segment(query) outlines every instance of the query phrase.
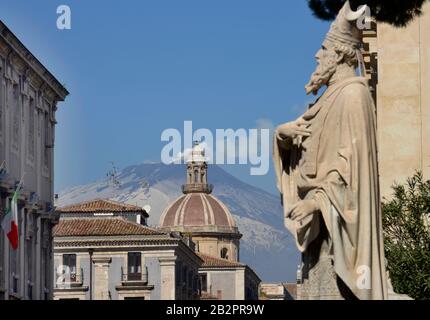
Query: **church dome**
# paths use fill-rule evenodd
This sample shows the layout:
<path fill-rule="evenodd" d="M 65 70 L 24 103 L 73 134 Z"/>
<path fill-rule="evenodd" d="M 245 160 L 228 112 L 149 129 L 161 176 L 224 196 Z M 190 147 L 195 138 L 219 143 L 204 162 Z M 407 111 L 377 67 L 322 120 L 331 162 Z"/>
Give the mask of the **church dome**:
<path fill-rule="evenodd" d="M 213 186 L 207 183 L 207 171 L 208 167 L 206 161 L 204 149 L 197 143 L 188 156 L 187 162 L 187 176 L 186 183 L 181 187 L 184 194 L 167 207 L 161 217 L 160 222 L 160 227 L 172 231 L 198 233 L 204 233 L 239 234 L 236 224 L 228 208 L 218 199 L 211 194 Z"/>
<path fill-rule="evenodd" d="M 230 232 L 237 232 L 236 224 L 228 208 L 217 198 L 207 193 L 189 193 L 180 197 L 167 207 L 162 216 L 160 222 L 162 228 L 176 229 L 179 231 L 183 231 L 201 229 L 201 231 Z"/>

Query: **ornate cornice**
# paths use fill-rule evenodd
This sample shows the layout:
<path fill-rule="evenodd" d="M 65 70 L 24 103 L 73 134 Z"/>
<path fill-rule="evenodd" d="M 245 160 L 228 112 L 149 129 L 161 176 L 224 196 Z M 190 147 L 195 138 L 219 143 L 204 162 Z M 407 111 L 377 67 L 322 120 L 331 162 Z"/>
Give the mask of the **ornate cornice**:
<path fill-rule="evenodd" d="M 116 247 L 118 248 L 128 246 L 151 246 L 155 245 L 160 246 L 166 246 L 177 245 L 180 241 L 180 239 L 169 238 L 155 237 L 150 236 L 146 235 L 142 235 L 140 238 L 132 237 L 118 237 L 109 239 L 103 238 L 105 239 L 78 238 L 54 237 L 54 249 L 60 248 L 77 247 L 83 248 L 90 247 Z"/>
<path fill-rule="evenodd" d="M 207 226 L 199 226 L 195 227 L 183 226 L 161 227 L 159 229 L 165 232 L 178 232 L 184 235 L 188 235 L 194 237 L 198 236 L 203 237 L 215 237 L 233 239 L 241 239 L 243 235 L 239 232 L 237 227 L 225 227 L 213 226 L 209 225 Z"/>
<path fill-rule="evenodd" d="M 42 89 L 47 98 L 53 101 L 64 101 L 65 97 L 70 93 L 67 90 L 43 65 L 23 44 L 1 20 L 0 23 L 0 44 L 6 45 L 9 50 L 2 49 L 0 52 L 6 53 L 9 61 L 20 66 L 22 73 L 26 75 L 32 82 L 36 88 Z M 45 83 L 46 87 L 42 88 Z"/>

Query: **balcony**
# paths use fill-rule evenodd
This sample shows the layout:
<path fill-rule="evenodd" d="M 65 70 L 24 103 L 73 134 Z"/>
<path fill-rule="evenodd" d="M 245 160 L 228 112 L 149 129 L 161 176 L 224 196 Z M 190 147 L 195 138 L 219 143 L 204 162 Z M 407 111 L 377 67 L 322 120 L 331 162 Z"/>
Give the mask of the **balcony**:
<path fill-rule="evenodd" d="M 140 267 L 135 270 L 130 270 L 133 272 L 126 272 L 122 266 L 121 268 L 121 282 L 123 286 L 146 286 L 148 283 L 148 272 L 147 267 L 143 267 L 143 273 L 141 268 Z"/>
<path fill-rule="evenodd" d="M 84 275 L 82 267 L 81 269 L 80 267 L 79 272 L 75 271 L 67 272 L 62 272 L 64 273 L 58 272 L 56 274 L 56 278 L 55 287 L 60 289 L 79 287 L 83 286 L 84 280 Z"/>

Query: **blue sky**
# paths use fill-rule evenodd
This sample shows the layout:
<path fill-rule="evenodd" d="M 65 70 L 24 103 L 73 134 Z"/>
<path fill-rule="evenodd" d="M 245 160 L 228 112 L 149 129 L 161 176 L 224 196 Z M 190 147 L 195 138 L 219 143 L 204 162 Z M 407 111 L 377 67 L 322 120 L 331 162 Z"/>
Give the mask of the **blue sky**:
<path fill-rule="evenodd" d="M 119 168 L 147 161 L 159 161 L 163 144 L 160 140 L 161 132 L 168 128 L 182 129 L 184 120 L 192 120 L 195 128 L 222 129 L 254 128 L 261 119 L 275 125 L 294 119 L 311 99 L 305 95 L 304 86 L 315 67 L 314 56 L 328 28 L 328 24 L 313 17 L 304 0 L 287 1 L 283 0 L 161 0 L 87 1 L 16 0 L 0 2 L 0 17 L 18 37 L 67 88 L 71 93 L 64 103 L 60 103 L 57 118 L 55 161 L 55 190 L 102 178 L 110 168 L 110 161 L 115 161 Z M 267 176 L 250 176 L 248 166 L 232 165 L 225 169 L 243 180 L 275 193 L 273 170 Z M 69 5 L 72 11 L 72 30 L 58 30 L 56 26 L 56 8 L 62 4 Z"/>

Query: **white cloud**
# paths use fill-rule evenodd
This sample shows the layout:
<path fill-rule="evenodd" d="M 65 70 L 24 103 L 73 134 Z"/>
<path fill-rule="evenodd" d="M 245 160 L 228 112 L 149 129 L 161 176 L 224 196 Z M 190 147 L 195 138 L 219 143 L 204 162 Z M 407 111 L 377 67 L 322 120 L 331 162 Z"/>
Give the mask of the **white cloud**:
<path fill-rule="evenodd" d="M 264 118 L 261 118 L 256 120 L 256 128 L 259 129 L 268 129 L 271 131 L 275 130 L 274 129 L 274 124 L 272 120 Z"/>

